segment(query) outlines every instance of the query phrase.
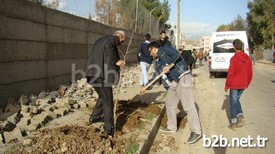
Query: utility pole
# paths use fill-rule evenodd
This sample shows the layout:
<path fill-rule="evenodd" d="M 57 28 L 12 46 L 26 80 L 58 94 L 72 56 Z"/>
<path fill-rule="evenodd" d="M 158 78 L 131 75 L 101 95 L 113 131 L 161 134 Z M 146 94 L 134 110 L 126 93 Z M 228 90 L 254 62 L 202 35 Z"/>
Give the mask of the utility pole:
<path fill-rule="evenodd" d="M 178 5 L 177 10 L 177 49 L 179 49 L 181 44 L 181 40 L 180 35 L 181 37 L 180 32 L 180 0 L 177 1 L 177 7 Z"/>

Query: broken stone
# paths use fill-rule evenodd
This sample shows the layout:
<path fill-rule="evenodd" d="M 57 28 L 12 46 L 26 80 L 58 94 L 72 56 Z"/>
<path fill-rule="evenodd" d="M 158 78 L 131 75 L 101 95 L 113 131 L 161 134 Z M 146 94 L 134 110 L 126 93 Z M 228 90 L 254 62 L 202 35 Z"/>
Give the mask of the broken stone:
<path fill-rule="evenodd" d="M 20 119 L 20 120 L 16 125 L 16 127 L 22 130 L 25 130 L 26 126 L 30 124 L 31 123 L 31 119 L 27 117 L 24 117 Z"/>
<path fill-rule="evenodd" d="M 49 111 L 53 112 L 55 109 L 55 107 L 51 105 L 48 106 L 44 108 L 45 111 Z"/>
<path fill-rule="evenodd" d="M 73 99 L 69 99 L 68 103 L 71 105 L 75 104 L 76 102 L 77 101 Z"/>
<path fill-rule="evenodd" d="M 97 99 L 99 97 L 97 93 L 95 91 L 92 95 L 92 97 Z"/>
<path fill-rule="evenodd" d="M 15 128 L 13 131 L 9 132 L 4 132 L 3 135 L 6 143 L 11 143 L 9 142 L 14 141 L 22 139 L 22 135 L 20 129 Z"/>
<path fill-rule="evenodd" d="M 82 79 L 77 81 L 77 88 L 81 88 L 85 86 L 84 85 L 87 83 L 87 79 L 86 78 L 82 78 Z"/>
<path fill-rule="evenodd" d="M 40 98 L 36 100 L 36 105 L 39 106 L 44 106 L 48 104 L 50 104 L 48 103 L 52 100 L 48 97 L 44 97 L 46 98 Z"/>
<path fill-rule="evenodd" d="M 24 113 L 28 113 L 29 111 L 29 106 L 27 105 L 21 105 L 21 114 L 23 112 Z"/>
<path fill-rule="evenodd" d="M 94 107 L 96 103 L 95 101 L 89 100 L 91 101 L 87 101 L 86 103 L 90 109 L 91 108 Z"/>
<path fill-rule="evenodd" d="M 69 105 L 69 98 L 67 97 L 65 98 L 57 98 L 55 104 L 56 107 L 58 108 L 62 108 L 68 105 Z"/>
<path fill-rule="evenodd" d="M 68 109 L 66 108 L 59 108 L 59 109 L 52 111 L 55 113 L 59 115 L 64 116 L 68 114 Z"/>
<path fill-rule="evenodd" d="M 25 139 L 23 142 L 23 146 L 28 146 L 32 144 L 33 140 L 28 138 L 29 139 Z"/>
<path fill-rule="evenodd" d="M 72 109 L 71 105 L 67 105 L 64 107 L 68 109 L 68 110 Z"/>
<path fill-rule="evenodd" d="M 45 114 L 53 119 L 54 119 L 58 118 L 58 114 L 51 111 L 45 111 Z"/>
<path fill-rule="evenodd" d="M 65 92 L 67 88 L 66 86 L 61 85 L 58 90 L 60 96 L 64 96 Z"/>
<path fill-rule="evenodd" d="M 23 105 L 27 105 L 28 104 L 28 100 L 27 96 L 21 95 L 20 99 L 19 100 L 20 104 Z"/>
<path fill-rule="evenodd" d="M 74 104 L 73 107 L 74 109 L 78 109 L 79 108 L 79 104 Z"/>
<path fill-rule="evenodd" d="M 30 131 L 34 131 L 41 127 L 41 124 L 39 123 L 35 123 L 37 124 L 31 124 L 26 127 L 25 128 L 24 130 Z"/>
<path fill-rule="evenodd" d="M 27 113 L 28 112 L 23 112 L 21 111 L 20 113 L 23 117 L 30 118 L 34 115 L 33 114 L 29 112 Z"/>
<path fill-rule="evenodd" d="M 4 145 L 2 135 L 0 133 L 0 146 L 3 146 Z"/>
<path fill-rule="evenodd" d="M 49 97 L 52 99 L 54 99 L 58 97 L 59 96 L 59 92 L 57 91 L 52 91 L 51 93 L 50 91 Z"/>
<path fill-rule="evenodd" d="M 38 107 L 34 106 L 32 106 L 28 109 L 30 109 L 30 113 L 37 114 L 38 112 Z"/>
<path fill-rule="evenodd" d="M 16 112 L 15 114 L 14 114 L 11 116 L 7 118 L 7 122 L 8 121 L 13 124 L 15 124 L 19 122 L 20 120 L 20 118 Z"/>
<path fill-rule="evenodd" d="M 83 101 L 82 101 L 78 103 L 81 109 L 82 108 L 87 108 L 87 104 Z"/>
<path fill-rule="evenodd" d="M 42 98 L 46 97 L 47 93 L 44 91 L 43 91 L 37 96 L 40 98 Z"/>

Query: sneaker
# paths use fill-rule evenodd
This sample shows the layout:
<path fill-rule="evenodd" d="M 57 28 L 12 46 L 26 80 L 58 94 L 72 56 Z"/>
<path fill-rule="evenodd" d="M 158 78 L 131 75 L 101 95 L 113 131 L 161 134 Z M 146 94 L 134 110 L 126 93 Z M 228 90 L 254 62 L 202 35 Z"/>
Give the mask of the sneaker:
<path fill-rule="evenodd" d="M 192 144 L 198 141 L 202 136 L 201 134 L 196 134 L 195 132 L 191 132 L 191 134 L 188 140 L 187 141 L 188 144 Z"/>
<path fill-rule="evenodd" d="M 237 127 L 240 127 L 244 126 L 245 122 L 245 119 L 244 119 L 243 115 L 242 115 L 238 117 L 237 120 Z"/>
<path fill-rule="evenodd" d="M 160 130 L 162 132 L 175 133 L 176 131 L 171 130 L 166 127 L 161 127 Z"/>

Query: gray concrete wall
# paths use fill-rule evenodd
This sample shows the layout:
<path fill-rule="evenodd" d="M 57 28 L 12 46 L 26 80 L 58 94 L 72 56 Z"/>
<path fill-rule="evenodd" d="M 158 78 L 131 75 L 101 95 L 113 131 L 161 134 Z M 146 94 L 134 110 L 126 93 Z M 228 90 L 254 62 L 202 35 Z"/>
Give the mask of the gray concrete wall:
<path fill-rule="evenodd" d="M 55 10 L 51 9 L 31 3 L 25 0 L 0 0 L 0 83 L 0 107 L 7 102 L 8 97 L 18 99 L 21 94 L 29 95 L 38 93 L 43 90 L 49 90 L 63 84 L 70 82 L 72 77 L 72 65 L 74 64 L 76 70 L 82 70 L 87 60 L 88 52 L 97 38 L 106 35 L 112 34 L 116 29 L 99 23 Z M 135 34 L 130 48 L 135 50 L 144 38 L 140 35 Z M 136 62 L 136 52 L 132 52 L 128 57 L 127 62 Z M 121 47 L 124 52 L 129 40 Z M 132 32 L 127 32 L 128 39 Z M 78 77 L 82 76 L 78 73 Z"/>

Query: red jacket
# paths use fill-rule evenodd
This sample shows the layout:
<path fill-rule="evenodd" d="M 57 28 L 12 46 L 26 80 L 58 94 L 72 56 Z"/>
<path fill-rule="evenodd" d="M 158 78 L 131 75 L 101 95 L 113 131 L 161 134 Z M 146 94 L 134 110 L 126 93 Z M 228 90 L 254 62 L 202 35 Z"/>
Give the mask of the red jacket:
<path fill-rule="evenodd" d="M 252 70 L 252 61 L 248 55 L 246 53 L 242 52 L 236 52 L 234 56 L 231 58 L 230 63 L 230 64 L 226 80 L 225 87 L 226 91 L 228 89 L 246 89 L 249 85 L 251 82 L 253 73 Z"/>

